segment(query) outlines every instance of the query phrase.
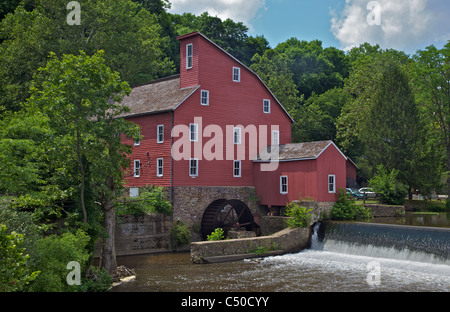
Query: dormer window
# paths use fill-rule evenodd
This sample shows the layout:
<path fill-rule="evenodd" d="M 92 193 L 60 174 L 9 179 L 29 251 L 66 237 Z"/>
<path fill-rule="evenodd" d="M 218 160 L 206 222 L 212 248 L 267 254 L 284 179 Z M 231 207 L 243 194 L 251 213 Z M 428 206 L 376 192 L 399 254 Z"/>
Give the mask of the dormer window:
<path fill-rule="evenodd" d="M 240 82 L 240 68 L 238 67 L 233 67 L 233 82 Z"/>
<path fill-rule="evenodd" d="M 186 69 L 191 69 L 193 66 L 193 44 L 187 44 L 186 47 Z"/>

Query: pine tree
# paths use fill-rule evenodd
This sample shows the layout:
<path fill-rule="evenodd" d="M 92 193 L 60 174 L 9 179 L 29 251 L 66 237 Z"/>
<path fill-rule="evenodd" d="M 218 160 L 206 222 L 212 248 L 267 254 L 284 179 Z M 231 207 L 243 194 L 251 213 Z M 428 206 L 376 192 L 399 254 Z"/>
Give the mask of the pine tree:
<path fill-rule="evenodd" d="M 388 171 L 395 169 L 399 170 L 399 180 L 407 185 L 414 186 L 414 166 L 416 162 L 416 149 L 419 136 L 422 133 L 421 128 L 418 108 L 415 102 L 414 95 L 411 90 L 408 78 L 404 72 L 398 64 L 394 62 L 388 62 L 385 66 L 369 114 L 367 122 L 363 130 L 363 137 L 366 144 L 365 160 L 367 161 L 367 166 L 373 174 L 377 165 L 382 165 Z"/>

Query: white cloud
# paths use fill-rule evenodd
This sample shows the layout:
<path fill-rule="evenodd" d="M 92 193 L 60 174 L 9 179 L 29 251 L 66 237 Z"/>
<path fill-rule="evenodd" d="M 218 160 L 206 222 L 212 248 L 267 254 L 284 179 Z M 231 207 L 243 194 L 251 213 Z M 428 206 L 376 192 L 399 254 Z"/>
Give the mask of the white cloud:
<path fill-rule="evenodd" d="M 250 22 L 256 15 L 258 11 L 265 6 L 265 0 L 171 0 L 172 8 L 171 6 L 170 12 L 180 14 L 188 12 L 198 15 L 206 11 L 212 16 L 216 16 L 224 20 L 229 18 L 236 22 L 243 22 L 246 26 L 251 27 Z"/>
<path fill-rule="evenodd" d="M 369 0 L 346 0 L 345 8 L 339 15 L 332 11 L 331 30 L 335 38 L 339 40 L 343 49 L 348 49 L 366 42 L 373 44 L 378 44 L 383 48 L 392 48 L 405 51 L 408 53 L 414 53 L 416 49 L 422 49 L 426 46 L 436 42 L 450 39 L 450 31 L 448 15 L 450 6 L 448 0 L 383 0 L 373 1 L 379 4 L 380 9 L 380 25 L 368 25 L 374 20 L 370 18 L 368 23 L 368 15 L 372 13 L 376 13 L 371 6 L 368 10 Z M 445 15 L 441 12 L 447 12 Z"/>

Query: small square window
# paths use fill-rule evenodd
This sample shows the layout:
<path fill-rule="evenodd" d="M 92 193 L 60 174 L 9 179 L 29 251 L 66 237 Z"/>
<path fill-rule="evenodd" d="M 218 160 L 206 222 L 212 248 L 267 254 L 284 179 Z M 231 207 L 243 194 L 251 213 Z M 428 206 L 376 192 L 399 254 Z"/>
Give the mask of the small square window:
<path fill-rule="evenodd" d="M 192 177 L 197 177 L 198 175 L 198 159 L 192 158 L 189 162 L 189 175 Z"/>
<path fill-rule="evenodd" d="M 139 195 L 139 188 L 130 188 L 129 191 L 129 196 L 132 198 L 138 197 Z"/>
<path fill-rule="evenodd" d="M 209 91 L 205 90 L 201 90 L 201 105 L 206 106 L 210 105 L 209 104 Z"/>
<path fill-rule="evenodd" d="M 233 161 L 233 177 L 241 177 L 241 162 L 240 160 L 237 160 Z"/>
<path fill-rule="evenodd" d="M 280 193 L 283 194 L 287 194 L 288 192 L 288 177 L 286 176 L 281 176 L 280 179 Z"/>
<path fill-rule="evenodd" d="M 164 141 L 164 125 L 158 125 L 157 128 L 157 143 L 163 143 Z"/>
<path fill-rule="evenodd" d="M 263 112 L 266 113 L 270 113 L 270 100 L 264 99 L 263 102 Z"/>
<path fill-rule="evenodd" d="M 240 82 L 240 68 L 238 67 L 233 67 L 233 81 L 236 82 Z"/>
<path fill-rule="evenodd" d="M 198 140 L 198 124 L 190 124 L 190 141 L 193 142 L 197 142 Z"/>

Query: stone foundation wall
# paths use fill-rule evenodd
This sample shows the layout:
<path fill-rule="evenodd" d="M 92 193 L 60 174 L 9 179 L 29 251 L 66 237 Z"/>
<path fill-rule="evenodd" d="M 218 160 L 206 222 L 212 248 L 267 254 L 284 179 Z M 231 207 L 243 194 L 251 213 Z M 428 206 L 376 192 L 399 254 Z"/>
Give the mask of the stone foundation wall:
<path fill-rule="evenodd" d="M 207 241 L 191 243 L 191 258 L 193 262 L 198 264 L 230 261 L 263 256 L 296 252 L 308 247 L 310 243 L 310 236 L 311 232 L 310 228 L 288 228 L 272 235 L 253 238 L 231 239 L 220 241 Z"/>
<path fill-rule="evenodd" d="M 259 219 L 261 215 L 261 211 L 258 204 L 255 201 L 255 191 L 254 187 L 203 187 L 188 186 L 184 187 L 173 187 L 172 200 L 173 198 L 173 220 L 179 220 L 183 222 L 189 227 L 196 229 L 199 231 L 203 214 L 205 210 L 214 200 L 221 199 L 237 199 L 247 204 L 252 213 L 255 218 L 255 222 L 259 223 Z M 200 234 L 194 231 L 191 240 L 196 241 L 202 240 Z"/>
<path fill-rule="evenodd" d="M 170 227 L 171 219 L 167 216 L 159 214 L 150 214 L 152 215 L 136 216 L 120 216 L 116 225 L 115 239 L 116 249 L 116 253 L 118 256 L 125 255 L 133 255 L 160 252 L 166 252 L 170 250 Z"/>
<path fill-rule="evenodd" d="M 373 217 L 395 217 L 405 213 L 405 206 L 381 205 L 383 204 L 364 204 L 365 207 L 370 209 L 372 213 Z"/>

